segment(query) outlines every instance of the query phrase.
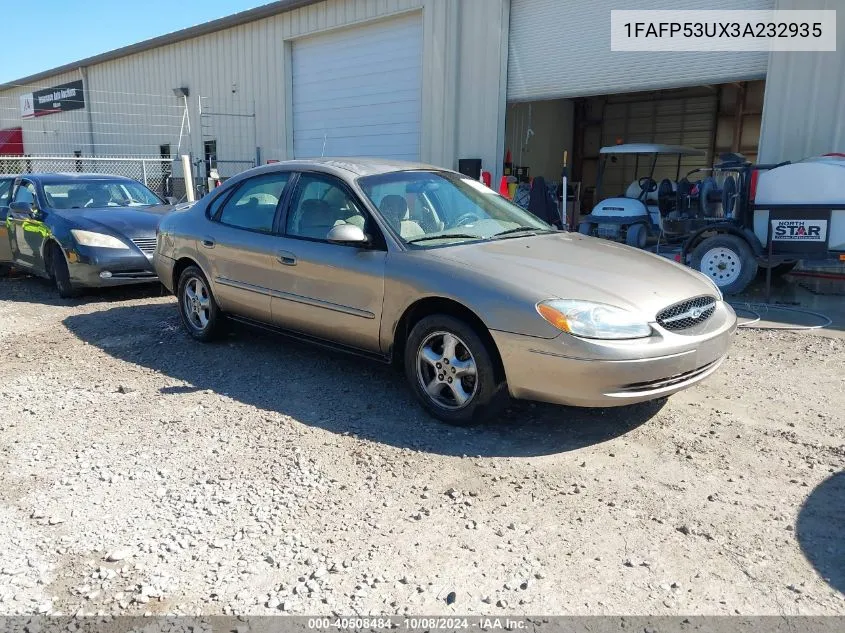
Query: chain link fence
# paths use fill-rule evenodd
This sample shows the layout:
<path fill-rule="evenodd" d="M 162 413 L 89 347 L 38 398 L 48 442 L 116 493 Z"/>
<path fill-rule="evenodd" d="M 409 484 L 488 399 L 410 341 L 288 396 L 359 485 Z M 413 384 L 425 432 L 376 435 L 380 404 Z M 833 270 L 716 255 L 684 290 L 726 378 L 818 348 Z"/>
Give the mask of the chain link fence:
<path fill-rule="evenodd" d="M 131 178 L 140 182 L 163 197 L 172 196 L 180 200 L 186 198 L 185 180 L 180 159 L 152 157 L 102 156 L 95 157 L 77 156 L 9 156 L 0 155 L 0 174 L 49 173 L 97 173 L 117 175 Z M 255 163 L 249 160 L 217 160 L 216 164 L 220 179 L 224 180 L 253 167 Z M 194 161 L 194 178 L 198 198 L 208 190 L 208 183 L 198 178 L 200 161 Z"/>

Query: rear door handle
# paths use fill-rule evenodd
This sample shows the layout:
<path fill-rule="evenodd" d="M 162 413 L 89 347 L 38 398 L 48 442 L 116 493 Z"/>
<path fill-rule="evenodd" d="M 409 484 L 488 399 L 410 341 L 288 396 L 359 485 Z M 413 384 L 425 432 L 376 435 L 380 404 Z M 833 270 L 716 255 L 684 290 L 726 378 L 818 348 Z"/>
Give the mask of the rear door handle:
<path fill-rule="evenodd" d="M 201 241 L 202 246 L 206 248 L 214 248 L 215 244 L 214 240 L 210 239 L 211 238 L 206 238 Z"/>
<path fill-rule="evenodd" d="M 292 266 L 296 265 L 297 261 L 295 254 L 285 251 L 279 252 L 277 257 L 278 261 L 284 265 Z"/>

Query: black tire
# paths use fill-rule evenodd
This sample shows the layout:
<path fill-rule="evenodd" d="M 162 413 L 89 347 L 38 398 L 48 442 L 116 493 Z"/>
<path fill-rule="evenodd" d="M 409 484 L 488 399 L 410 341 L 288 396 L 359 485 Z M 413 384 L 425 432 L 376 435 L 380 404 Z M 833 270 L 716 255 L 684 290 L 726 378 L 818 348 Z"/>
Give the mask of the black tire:
<path fill-rule="evenodd" d="M 785 262 L 772 266 L 772 278 L 778 278 L 791 272 L 797 265 L 799 261 L 794 261 L 790 262 Z M 759 274 L 763 277 L 765 277 L 767 266 L 763 263 L 759 263 Z"/>
<path fill-rule="evenodd" d="M 736 294 L 742 292 L 756 276 L 758 269 L 758 265 L 751 248 L 746 241 L 737 236 L 728 234 L 720 234 L 705 239 L 696 246 L 692 253 L 691 260 L 692 267 L 709 276 L 719 287 L 724 294 Z"/>
<path fill-rule="evenodd" d="M 59 245 L 52 241 L 48 246 L 49 260 L 48 273 L 56 288 L 61 298 L 73 298 L 79 296 L 80 290 L 73 285 L 70 280 L 68 265 L 63 251 Z"/>
<path fill-rule="evenodd" d="M 212 293 L 211 288 L 203 272 L 196 266 L 188 266 L 180 275 L 177 287 L 178 306 L 181 322 L 192 338 L 202 342 L 210 342 L 219 336 L 222 331 L 223 316 Z M 201 306 L 190 296 L 189 291 L 193 292 L 199 303 L 201 298 L 205 299 Z M 202 316 L 192 309 L 202 310 Z"/>
<path fill-rule="evenodd" d="M 580 222 L 578 227 L 578 231 L 580 234 L 589 236 L 592 235 L 592 231 L 593 225 L 591 222 Z"/>
<path fill-rule="evenodd" d="M 628 226 L 626 233 L 626 243 L 627 245 L 635 248 L 642 249 L 647 245 L 648 233 L 646 226 L 638 223 Z"/>
<path fill-rule="evenodd" d="M 505 406 L 508 400 L 503 381 L 497 378 L 492 352 L 472 326 L 452 316 L 438 314 L 423 318 L 412 329 L 406 342 L 404 363 L 406 376 L 414 394 L 426 410 L 438 420 L 455 425 L 467 425 L 495 418 Z M 456 337 L 459 343 L 456 347 L 455 357 L 462 362 L 474 361 L 475 375 L 473 380 L 469 381 L 469 376 L 456 380 L 453 384 L 460 385 L 464 392 L 471 391 L 471 397 L 459 408 L 456 401 L 449 406 L 438 401 L 435 397 L 430 395 L 423 385 L 423 373 L 428 370 L 437 372 L 433 364 L 426 365 L 419 356 L 424 344 L 444 333 Z M 453 400 L 455 391 L 445 383 L 438 382 L 441 388 L 440 393 L 446 395 L 444 399 L 448 398 L 451 392 Z M 442 366 L 444 378 L 452 382 L 447 372 L 455 373 L 455 366 Z M 423 366 L 418 375 L 418 362 Z"/>

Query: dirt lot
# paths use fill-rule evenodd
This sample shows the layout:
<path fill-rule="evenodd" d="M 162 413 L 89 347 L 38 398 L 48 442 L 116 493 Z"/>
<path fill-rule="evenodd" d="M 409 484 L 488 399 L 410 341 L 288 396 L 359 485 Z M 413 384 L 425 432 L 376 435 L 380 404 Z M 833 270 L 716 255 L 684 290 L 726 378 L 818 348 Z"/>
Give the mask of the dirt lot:
<path fill-rule="evenodd" d="M 712 379 L 665 402 L 622 409 L 590 411 L 521 403 L 497 423 L 470 429 L 452 429 L 428 419 L 413 402 L 401 376 L 384 367 L 241 328 L 222 343 L 204 347 L 182 335 L 173 298 L 133 290 L 62 302 L 39 280 L 0 279 L 0 613 L 275 613 L 792 614 L 845 614 L 845 340 L 840 333 L 739 331 L 729 360 Z"/>

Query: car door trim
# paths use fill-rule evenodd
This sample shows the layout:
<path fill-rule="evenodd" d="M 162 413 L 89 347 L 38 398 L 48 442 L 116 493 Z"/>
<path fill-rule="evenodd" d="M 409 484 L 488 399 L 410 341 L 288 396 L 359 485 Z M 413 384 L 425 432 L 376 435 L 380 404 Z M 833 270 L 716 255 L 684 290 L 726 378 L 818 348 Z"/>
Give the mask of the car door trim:
<path fill-rule="evenodd" d="M 291 301 L 363 318 L 368 319 L 375 319 L 375 314 L 369 311 L 359 309 L 348 306 L 333 303 L 271 289 L 265 287 L 237 281 L 224 277 L 216 277 L 215 281 L 220 284 L 239 289 L 248 291 L 278 299 Z"/>
<path fill-rule="evenodd" d="M 321 308 L 367 319 L 375 319 L 375 314 L 369 311 L 363 310 L 349 306 L 329 302 L 282 291 L 272 290 L 270 295 L 276 298 Z"/>
<path fill-rule="evenodd" d="M 262 295 L 271 296 L 272 293 L 271 289 L 264 287 L 234 280 L 224 277 L 217 276 L 214 281 L 223 285 L 257 293 Z"/>

